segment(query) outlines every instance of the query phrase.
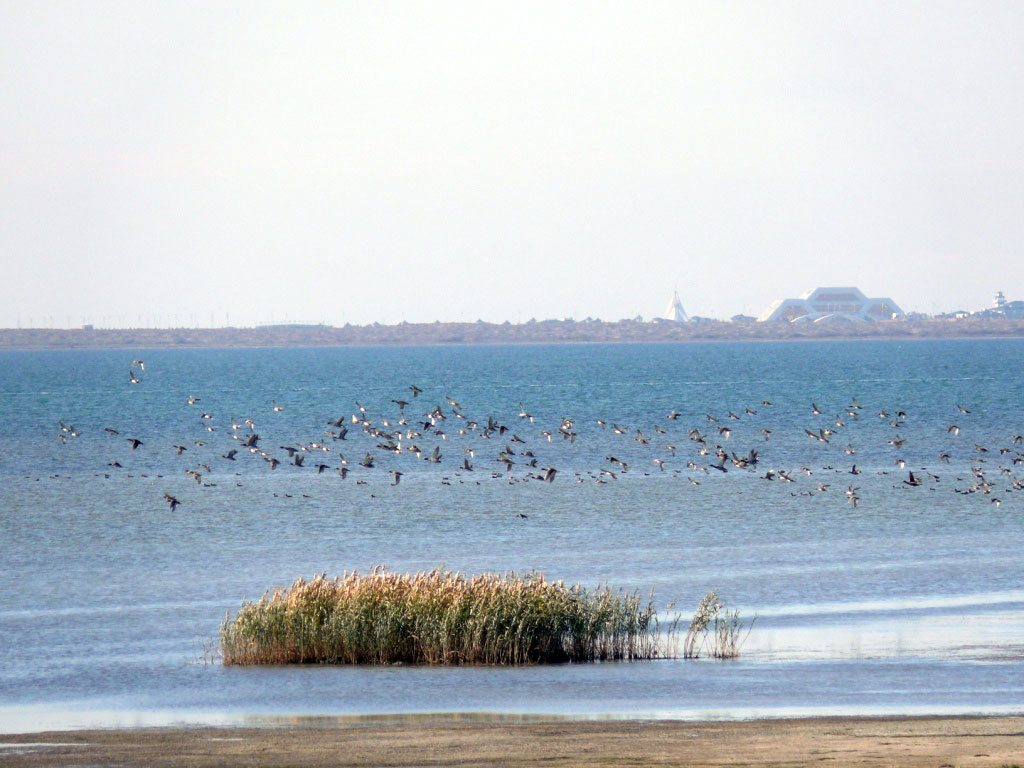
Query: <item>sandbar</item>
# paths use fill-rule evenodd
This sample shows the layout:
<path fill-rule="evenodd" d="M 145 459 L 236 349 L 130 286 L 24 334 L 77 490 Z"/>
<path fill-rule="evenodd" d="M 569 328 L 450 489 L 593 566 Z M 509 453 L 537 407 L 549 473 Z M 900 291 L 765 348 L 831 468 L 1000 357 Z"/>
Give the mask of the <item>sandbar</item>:
<path fill-rule="evenodd" d="M 0 736 L 0 766 L 136 765 L 141 766 L 450 766 L 753 766 L 771 768 L 820 765 L 835 768 L 861 766 L 952 767 L 1024 765 L 1024 716 L 973 717 L 837 717 L 716 722 L 619 720 L 562 720 L 514 722 L 432 716 L 334 721 L 316 718 L 297 719 L 269 727 L 180 727 L 63 731 Z"/>

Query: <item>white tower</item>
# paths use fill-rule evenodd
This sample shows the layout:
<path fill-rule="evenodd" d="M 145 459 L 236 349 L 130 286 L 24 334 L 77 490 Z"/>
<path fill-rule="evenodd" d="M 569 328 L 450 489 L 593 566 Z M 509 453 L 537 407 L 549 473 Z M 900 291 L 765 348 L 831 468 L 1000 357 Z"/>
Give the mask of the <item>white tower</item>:
<path fill-rule="evenodd" d="M 678 291 L 674 291 L 674 296 L 663 316 L 664 320 L 676 322 L 686 322 L 688 318 L 683 307 L 679 296 Z"/>

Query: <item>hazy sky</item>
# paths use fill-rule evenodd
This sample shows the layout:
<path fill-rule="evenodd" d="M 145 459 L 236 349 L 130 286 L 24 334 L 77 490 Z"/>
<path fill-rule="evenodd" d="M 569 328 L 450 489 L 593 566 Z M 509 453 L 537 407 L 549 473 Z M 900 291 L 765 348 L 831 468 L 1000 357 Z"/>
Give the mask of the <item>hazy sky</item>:
<path fill-rule="evenodd" d="M 251 324 L 263 321 L 394 322 L 648 316 L 662 313 L 676 286 L 690 315 L 758 314 L 773 300 L 823 285 L 856 285 L 872 296 L 890 296 L 905 309 L 929 312 L 986 306 L 997 289 L 1024 300 L 1024 5 L 1013 2 L 563 2 L 455 3 L 53 2 L 0 0 L 0 326 L 59 325 Z"/>

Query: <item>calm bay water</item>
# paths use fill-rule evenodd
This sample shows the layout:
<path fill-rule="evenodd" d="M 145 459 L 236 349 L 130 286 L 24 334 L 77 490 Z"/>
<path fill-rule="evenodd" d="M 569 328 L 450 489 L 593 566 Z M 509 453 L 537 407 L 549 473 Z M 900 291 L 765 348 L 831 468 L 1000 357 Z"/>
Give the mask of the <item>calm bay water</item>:
<path fill-rule="evenodd" d="M 1024 340 L 965 341 L 320 349 L 21 352 L 0 354 L 0 730 L 169 722 L 232 722 L 255 716 L 459 712 L 596 716 L 734 717 L 829 713 L 1018 712 L 1024 709 L 1024 590 L 1019 571 L 1024 542 L 1024 472 L 1013 437 L 1024 432 Z M 393 569 L 542 570 L 551 578 L 653 591 L 661 608 L 675 600 L 686 617 L 710 589 L 755 622 L 737 662 L 677 661 L 517 668 L 227 668 L 205 661 L 225 612 L 299 576 L 380 565 Z M 355 413 L 380 430 L 416 430 L 423 458 L 390 452 L 351 419 Z M 759 450 L 757 467 L 714 470 L 716 444 L 738 456 Z M 240 445 L 252 418 L 261 448 L 282 462 L 277 468 Z M 140 384 L 130 384 L 128 369 L 135 358 L 146 361 Z M 292 466 L 284 447 L 306 448 L 304 467 Z M 340 416 L 347 422 L 346 440 L 324 434 Z M 548 465 L 559 470 L 551 484 L 531 478 Z M 427 428 L 423 415 L 439 406 L 445 418 Z M 510 430 L 482 437 L 489 417 Z M 698 429 L 711 453 L 702 456 L 689 430 Z M 496 458 L 507 446 L 515 463 L 509 472 Z M 764 479 L 769 470 L 790 472 L 793 481 Z M 377 462 L 372 470 L 357 464 L 369 451 Z M 396 399 L 409 401 L 404 426 Z M 438 445 L 441 462 L 423 461 Z M 172 513 L 165 492 L 183 503 Z M 922 485 L 907 485 L 911 469 Z"/>

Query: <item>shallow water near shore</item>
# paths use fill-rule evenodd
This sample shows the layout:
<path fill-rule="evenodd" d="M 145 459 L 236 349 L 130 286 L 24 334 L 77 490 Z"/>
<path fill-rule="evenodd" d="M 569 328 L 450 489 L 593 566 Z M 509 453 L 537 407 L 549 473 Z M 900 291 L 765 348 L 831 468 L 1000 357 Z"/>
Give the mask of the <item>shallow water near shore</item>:
<path fill-rule="evenodd" d="M 1023 475 L 1013 437 L 1024 432 L 1024 340 L 320 349 L 21 352 L 0 354 L 0 638 L 0 721 L 5 731 L 142 724 L 243 722 L 252 717 L 429 713 L 709 718 L 830 714 L 1012 713 L 1024 710 L 1024 586 L 1019 578 L 1024 539 L 1024 493 L 1012 484 Z M 686 621 L 703 594 L 714 589 L 753 626 L 737 661 L 681 660 L 540 667 L 223 668 L 210 653 L 224 615 L 269 589 L 322 571 L 367 570 L 380 563 L 400 572 L 444 566 L 469 572 L 539 569 L 554 579 L 652 591 L 664 617 L 671 601 Z M 439 445 L 440 463 L 386 450 L 351 419 L 361 405 L 376 428 L 416 430 L 423 458 Z M 687 433 L 693 428 L 737 457 L 759 450 L 758 466 L 717 471 Z M 252 418 L 261 447 L 282 462 L 277 468 L 240 446 Z M 416 422 L 437 405 L 447 418 L 428 429 Z M 505 434 L 479 435 L 489 416 L 510 428 Z M 293 466 L 282 446 L 306 448 L 304 467 Z M 340 416 L 350 430 L 343 441 L 324 434 Z M 139 385 L 128 382 L 133 359 L 146 361 Z M 553 483 L 531 479 L 546 465 L 559 469 Z M 795 482 L 763 479 L 768 469 L 788 471 Z M 573 440 L 558 436 L 563 417 L 572 420 Z M 807 436 L 826 427 L 836 429 L 826 443 Z M 508 447 L 515 462 L 509 471 L 496 458 Z M 978 481 L 977 469 L 991 486 L 962 494 Z M 376 457 L 373 470 L 357 464 L 368 451 Z M 393 400 L 408 400 L 406 426 Z M 172 513 L 165 492 L 182 501 Z M 924 482 L 908 486 L 908 469 Z"/>

